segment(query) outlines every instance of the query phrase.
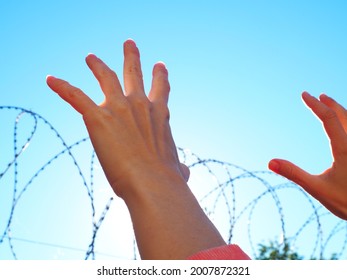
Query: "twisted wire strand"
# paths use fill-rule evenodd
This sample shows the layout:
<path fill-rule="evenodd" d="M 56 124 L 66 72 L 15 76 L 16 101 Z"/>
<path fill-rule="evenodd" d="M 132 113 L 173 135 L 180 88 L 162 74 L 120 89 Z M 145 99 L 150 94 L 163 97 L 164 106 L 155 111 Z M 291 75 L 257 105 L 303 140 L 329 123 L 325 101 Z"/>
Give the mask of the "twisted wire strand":
<path fill-rule="evenodd" d="M 13 259 L 21 258 L 14 241 L 19 241 L 41 246 L 48 246 L 85 252 L 85 259 L 94 259 L 99 255 L 115 257 L 115 255 L 101 252 L 97 250 L 97 245 L 100 238 L 98 234 L 113 201 L 113 196 L 96 209 L 95 198 L 95 189 L 98 185 L 95 181 L 95 173 L 96 153 L 92 151 L 89 164 L 89 182 L 73 152 L 76 148 L 90 140 L 86 137 L 69 145 L 52 124 L 40 115 L 30 110 L 14 106 L 0 106 L 0 111 L 13 111 L 17 113 L 14 119 L 12 140 L 13 152 L 10 159 L 5 163 L 5 167 L 0 172 L 0 184 L 6 174 L 13 170 L 12 198 L 9 214 L 7 218 L 0 211 L 0 220 L 5 221 L 4 229 L 0 231 L 0 253 L 2 244 L 6 239 Z M 212 179 L 213 183 L 208 185 L 207 191 L 199 197 L 200 204 L 208 204 L 203 208 L 209 216 L 219 214 L 221 208 L 223 212 L 221 215 L 227 224 L 227 239 L 229 244 L 234 241 L 235 231 L 242 225 L 242 221 L 247 220 L 247 227 L 242 229 L 246 234 L 253 257 L 258 255 L 256 247 L 259 243 L 257 236 L 257 228 L 254 228 L 254 218 L 261 204 L 268 196 L 275 205 L 274 217 L 279 221 L 280 231 L 282 238 L 282 247 L 287 242 L 294 246 L 299 239 L 312 224 L 315 229 L 311 237 L 312 248 L 309 254 L 309 258 L 317 258 L 324 259 L 333 241 L 342 236 L 338 250 L 334 256 L 339 259 L 347 258 L 347 222 L 333 217 L 318 203 L 301 188 L 294 184 L 268 171 L 250 171 L 238 165 L 214 159 L 205 159 L 186 149 L 178 148 L 180 158 L 190 169 L 192 173 L 196 172 L 199 176 L 207 176 Z M 91 219 L 92 229 L 87 248 L 80 248 L 47 242 L 16 236 L 16 232 L 12 229 L 13 219 L 17 214 L 16 210 L 28 189 L 33 188 L 36 179 L 46 172 L 48 166 L 54 165 L 63 155 L 67 155 L 74 165 L 74 169 L 79 177 L 81 186 L 86 190 L 89 200 L 88 204 L 91 211 Z M 47 127 L 59 141 L 61 149 L 52 156 L 31 175 L 20 190 L 19 176 L 25 166 L 18 160 L 29 147 L 42 125 Z M 296 191 L 301 196 L 309 207 L 310 211 L 299 227 L 293 230 L 290 221 L 286 217 L 284 210 L 283 202 L 280 197 L 281 193 L 286 190 Z M 27 136 L 22 144 L 19 143 L 19 134 L 22 128 L 20 124 L 25 116 L 29 116 L 32 122 Z M 247 197 L 248 201 L 243 204 L 239 202 L 239 195 L 245 194 L 256 186 L 260 189 L 259 193 L 252 197 Z M 133 259 L 138 259 L 138 252 L 135 239 L 133 239 Z M 333 228 L 327 229 L 325 220 L 335 218 Z M 279 183 L 270 183 L 273 178 L 283 180 Z M 97 218 L 97 210 L 101 211 Z M 274 234 L 279 232 L 272 229 Z M 190 188 L 198 187 L 194 185 Z"/>
<path fill-rule="evenodd" d="M 10 213 L 3 233 L 0 238 L 0 245 L 4 240 L 6 236 L 7 238 L 13 258 L 17 260 L 17 255 L 15 252 L 14 246 L 12 242 L 11 226 L 15 212 L 16 206 L 28 188 L 32 186 L 34 181 L 43 171 L 63 154 L 67 153 L 76 168 L 89 197 L 90 203 L 90 207 L 92 211 L 92 216 L 93 230 L 90 244 L 86 254 L 86 259 L 90 255 L 95 256 L 94 249 L 95 238 L 100 227 L 109 209 L 113 198 L 110 198 L 98 221 L 95 220 L 96 211 L 95 210 L 93 190 L 93 184 L 89 187 L 81 168 L 78 162 L 72 152 L 73 148 L 88 140 L 90 138 L 84 138 L 71 145 L 68 145 L 60 134 L 50 122 L 40 115 L 30 110 L 15 106 L 0 106 L 0 110 L 9 110 L 20 111 L 15 120 L 13 137 L 14 157 L 6 166 L 5 170 L 0 173 L 0 180 L 10 169 L 13 164 L 14 168 L 14 173 L 13 196 Z M 18 158 L 29 145 L 37 131 L 39 120 L 51 130 L 60 141 L 63 149 L 39 168 L 29 180 L 18 194 Z M 27 139 L 20 149 L 18 147 L 18 130 L 20 119 L 26 114 L 34 118 L 34 125 Z M 93 170 L 91 166 L 91 178 L 93 178 Z"/>
<path fill-rule="evenodd" d="M 202 159 L 198 156 L 190 151 L 185 149 L 179 148 L 183 162 L 192 170 L 196 167 L 201 166 L 205 167 L 211 176 L 216 177 L 212 169 L 211 164 L 218 164 L 227 170 L 227 179 L 223 181 L 216 180 L 216 186 L 212 186 L 206 194 L 200 198 L 201 202 L 208 198 L 218 190 L 223 189 L 223 194 L 225 194 L 224 189 L 229 187 L 232 188 L 232 195 L 228 198 L 231 203 L 225 203 L 228 208 L 231 204 L 232 209 L 228 209 L 227 214 L 233 212 L 233 219 L 229 219 L 230 226 L 228 243 L 231 243 L 233 235 L 233 230 L 244 215 L 248 212 L 248 224 L 247 233 L 250 246 L 254 257 L 258 254 L 254 245 L 256 241 L 251 230 L 252 222 L 257 205 L 267 196 L 270 195 L 275 203 L 281 226 L 282 241 L 280 245 L 284 246 L 289 241 L 293 247 L 304 230 L 308 228 L 310 224 L 315 223 L 316 229 L 312 236 L 313 248 L 308 258 L 316 258 L 317 254 L 319 259 L 323 259 L 329 242 L 333 237 L 337 236 L 338 232 L 344 232 L 344 239 L 341 245 L 341 249 L 336 254 L 337 258 L 341 258 L 346 251 L 347 243 L 347 232 L 346 228 L 347 222 L 336 218 L 340 227 L 336 226 L 336 228 L 330 231 L 328 238 L 324 240 L 322 216 L 333 216 L 325 210 L 323 214 L 318 213 L 322 206 L 299 186 L 282 178 L 284 183 L 276 184 L 272 184 L 265 178 L 269 176 L 281 178 L 281 177 L 269 171 L 249 171 L 237 165 L 213 159 Z M 307 201 L 307 205 L 312 209 L 312 213 L 296 232 L 291 236 L 287 234 L 286 229 L 289 225 L 286 221 L 281 200 L 278 195 L 283 189 L 291 189 L 298 192 Z M 235 188 L 240 182 L 247 178 L 251 178 L 260 182 L 266 189 L 258 195 L 252 198 L 244 207 L 236 207 Z M 212 213 L 215 209 L 215 206 L 219 203 L 220 192 L 216 198 L 212 207 Z M 241 171 L 238 175 L 232 176 L 232 172 L 229 168 Z"/>

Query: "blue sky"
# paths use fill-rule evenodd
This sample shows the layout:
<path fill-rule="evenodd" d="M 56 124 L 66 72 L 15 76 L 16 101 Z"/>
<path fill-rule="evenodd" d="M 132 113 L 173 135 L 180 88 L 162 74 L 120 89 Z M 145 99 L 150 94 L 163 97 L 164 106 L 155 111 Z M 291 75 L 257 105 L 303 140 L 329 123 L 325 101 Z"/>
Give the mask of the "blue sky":
<path fill-rule="evenodd" d="M 85 64 L 84 59 L 89 52 L 95 53 L 121 76 L 123 59 L 122 54 L 122 42 L 128 38 L 133 38 L 140 48 L 146 87 L 150 86 L 152 65 L 159 60 L 164 61 L 168 67 L 171 86 L 170 107 L 172 129 L 177 146 L 187 148 L 204 158 L 212 158 L 233 163 L 250 170 L 266 170 L 269 159 L 276 157 L 289 159 L 313 173 L 320 173 L 331 165 L 331 156 L 328 141 L 319 122 L 303 104 L 300 95 L 304 89 L 317 97 L 322 91 L 333 97 L 343 105 L 347 105 L 347 40 L 345 34 L 347 26 L 347 4 L 343 1 L 182 1 L 113 1 L 109 0 L 93 1 L 0 1 L 0 55 L 2 66 L 0 70 L 0 105 L 12 105 L 29 109 L 45 117 L 61 134 L 69 145 L 87 135 L 81 117 L 54 94 L 45 84 L 45 75 L 50 74 L 63 78 L 80 87 L 96 101 L 101 103 L 103 96 L 95 80 Z M 72 174 L 65 164 L 52 170 L 49 176 L 58 176 L 65 183 L 55 180 L 57 187 L 51 186 L 47 194 L 39 188 L 32 192 L 26 209 L 39 212 L 44 208 L 32 209 L 32 204 L 39 205 L 35 198 L 54 196 L 54 200 L 65 199 L 67 185 L 80 178 Z M 40 166 L 45 160 L 45 155 L 59 150 L 56 138 L 43 128 L 38 137 L 36 149 L 27 149 L 27 159 L 21 175 L 29 177 L 32 165 Z M 16 113 L 0 111 L 2 116 L 0 165 L 1 171 L 11 156 L 11 124 L 3 124 Z M 75 212 L 74 217 L 65 217 L 71 225 L 83 218 L 83 213 Z M 108 189 L 100 171 L 98 185 L 106 185 L 102 204 L 107 201 Z M 24 136 L 31 126 L 29 118 L 23 120 L 21 131 Z M 86 167 L 91 153 L 89 145 L 85 144 L 89 151 L 87 155 L 82 151 L 80 156 Z M 4 185 L 9 176 L 0 182 L 0 193 L 10 196 Z M 53 208 L 52 200 L 44 199 L 49 205 L 49 209 L 59 209 L 59 205 Z M 295 207 L 296 202 L 289 199 L 287 204 Z M 0 253 L 0 258 L 8 258 L 8 253 Z M 29 258 L 23 245 L 23 258 Z M 59 223 L 56 230 L 52 229 L 48 235 L 62 227 Z M 35 215 L 27 210 L 22 210 L 30 216 Z M 56 213 L 58 220 L 62 218 L 62 213 Z M 17 218 L 30 219 L 19 214 Z M 0 222 L 1 234 L 4 221 Z M 53 212 L 45 218 L 54 217 Z M 72 197 L 81 197 L 77 192 Z"/>

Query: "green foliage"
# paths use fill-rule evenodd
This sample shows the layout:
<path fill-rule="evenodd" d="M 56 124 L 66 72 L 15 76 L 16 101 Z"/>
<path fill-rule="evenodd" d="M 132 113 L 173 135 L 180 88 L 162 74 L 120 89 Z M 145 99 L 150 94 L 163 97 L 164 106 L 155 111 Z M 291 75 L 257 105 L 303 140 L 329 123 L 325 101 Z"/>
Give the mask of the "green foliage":
<path fill-rule="evenodd" d="M 285 242 L 280 244 L 276 241 L 270 241 L 269 245 L 259 244 L 259 255 L 255 258 L 258 260 L 301 260 L 304 258 L 292 250 L 289 243 L 285 241 Z"/>
<path fill-rule="evenodd" d="M 300 260 L 305 259 L 301 256 L 291 248 L 290 244 L 288 241 L 284 241 L 286 242 L 280 244 L 279 242 L 275 241 L 270 241 L 268 245 L 264 244 L 259 244 L 259 253 L 257 257 L 254 259 L 261 260 Z M 330 258 L 326 259 L 329 260 L 338 260 L 339 258 L 337 254 L 333 253 Z M 318 258 L 312 257 L 309 259 L 314 260 L 321 260 L 326 258 Z"/>
<path fill-rule="evenodd" d="M 339 260 L 338 255 L 335 253 L 333 253 L 330 258 L 327 259 L 323 258 L 311 258 L 311 260 Z"/>

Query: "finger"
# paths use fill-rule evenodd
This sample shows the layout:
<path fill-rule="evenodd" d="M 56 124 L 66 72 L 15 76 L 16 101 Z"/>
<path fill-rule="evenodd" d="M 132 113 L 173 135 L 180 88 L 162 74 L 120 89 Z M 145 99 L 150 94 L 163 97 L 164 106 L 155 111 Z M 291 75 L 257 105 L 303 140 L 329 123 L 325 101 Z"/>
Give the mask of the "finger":
<path fill-rule="evenodd" d="M 124 44 L 124 70 L 123 68 L 124 80 L 125 93 L 127 96 L 134 95 L 145 95 L 143 81 L 140 59 L 140 54 L 135 42 L 131 40 L 127 40 Z"/>
<path fill-rule="evenodd" d="M 164 63 L 160 62 L 158 62 L 158 63 L 154 65 L 152 74 L 153 76 L 151 89 L 148 97 L 151 102 L 161 102 L 167 104 L 168 102 L 169 95 L 170 89 L 170 85 L 168 79 L 168 72 Z"/>
<path fill-rule="evenodd" d="M 317 116 L 323 123 L 326 132 L 331 141 L 331 145 L 333 153 L 336 154 L 340 152 L 347 145 L 346 140 L 346 135 L 344 130 L 337 116 L 336 112 L 323 103 L 318 100 L 306 92 L 301 95 L 304 101 L 307 105 Z"/>
<path fill-rule="evenodd" d="M 91 99 L 78 88 L 71 85 L 67 82 L 63 80 L 56 78 L 52 76 L 47 76 L 46 81 L 49 87 L 58 94 L 61 98 L 67 102 L 77 111 L 82 115 L 97 106 Z"/>
<path fill-rule="evenodd" d="M 290 162 L 285 160 L 277 159 L 272 159 L 268 165 L 269 169 L 278 174 L 290 180 L 299 185 L 312 195 L 315 196 L 317 195 L 316 187 L 319 179 L 317 176 L 312 175 Z"/>
<path fill-rule="evenodd" d="M 328 96 L 325 94 L 321 94 L 320 97 L 320 101 L 322 102 L 330 108 L 334 110 L 336 112 L 337 116 L 341 123 L 346 133 L 347 133 L 347 110 L 341 105 L 332 98 Z"/>
<path fill-rule="evenodd" d="M 107 97 L 111 97 L 116 95 L 117 94 L 121 96 L 122 96 L 122 88 L 115 72 L 110 69 L 104 62 L 93 54 L 89 54 L 86 58 L 86 62 L 88 66 L 91 70 L 98 81 L 102 90 L 107 98 Z"/>

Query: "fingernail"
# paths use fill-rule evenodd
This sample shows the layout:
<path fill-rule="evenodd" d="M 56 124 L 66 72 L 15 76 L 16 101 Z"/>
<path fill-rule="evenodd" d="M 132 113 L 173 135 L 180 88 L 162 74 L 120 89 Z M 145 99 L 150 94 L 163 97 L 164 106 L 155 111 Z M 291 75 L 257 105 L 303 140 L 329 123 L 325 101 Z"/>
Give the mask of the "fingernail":
<path fill-rule="evenodd" d="M 130 38 L 129 38 L 124 42 L 127 44 L 131 44 L 135 46 L 136 46 L 136 44 L 134 40 Z"/>
<path fill-rule="evenodd" d="M 166 64 L 164 62 L 160 61 L 159 61 L 155 64 L 159 65 L 163 65 L 161 66 L 165 69 L 167 69 Z"/>
<path fill-rule="evenodd" d="M 87 57 L 91 57 L 98 58 L 94 53 L 88 53 L 86 57 L 87 59 Z"/>
<path fill-rule="evenodd" d="M 305 96 L 312 96 L 306 91 L 305 90 L 302 94 L 303 98 Z"/>
<path fill-rule="evenodd" d="M 275 171 L 273 172 L 278 173 L 280 169 L 280 164 L 279 162 L 275 160 L 272 160 L 270 161 L 268 166 L 270 170 Z"/>
<path fill-rule="evenodd" d="M 52 75 L 47 75 L 46 77 L 46 81 L 48 81 L 50 79 L 57 79 Z"/>
<path fill-rule="evenodd" d="M 320 96 L 320 98 L 324 98 L 331 99 L 329 96 L 324 93 L 323 92 Z"/>

